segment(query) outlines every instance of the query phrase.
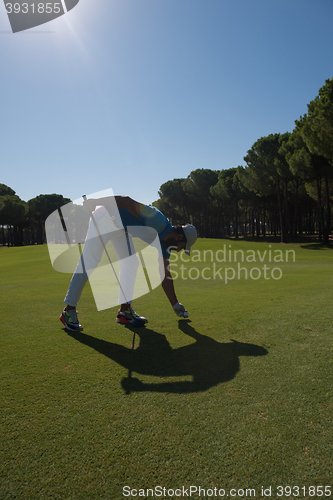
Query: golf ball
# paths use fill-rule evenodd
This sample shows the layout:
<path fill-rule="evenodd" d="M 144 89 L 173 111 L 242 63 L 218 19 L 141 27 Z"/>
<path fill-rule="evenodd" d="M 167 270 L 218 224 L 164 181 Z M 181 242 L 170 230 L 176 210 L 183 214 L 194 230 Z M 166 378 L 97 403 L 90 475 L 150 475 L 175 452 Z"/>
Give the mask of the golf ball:
<path fill-rule="evenodd" d="M 188 318 L 188 312 L 186 311 L 184 311 L 183 316 L 184 318 Z"/>

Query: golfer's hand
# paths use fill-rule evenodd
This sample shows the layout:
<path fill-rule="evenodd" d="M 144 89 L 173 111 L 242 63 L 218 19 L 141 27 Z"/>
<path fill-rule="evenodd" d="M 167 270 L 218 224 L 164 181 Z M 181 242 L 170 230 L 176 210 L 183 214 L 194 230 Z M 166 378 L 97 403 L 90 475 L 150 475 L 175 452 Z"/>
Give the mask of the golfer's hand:
<path fill-rule="evenodd" d="M 184 306 L 181 303 L 177 302 L 177 303 L 173 305 L 173 309 L 175 313 L 176 313 L 178 317 L 183 317 L 185 310 Z"/>
<path fill-rule="evenodd" d="M 85 199 L 83 203 L 83 207 L 86 212 L 90 213 L 94 211 L 97 205 L 96 202 L 96 200 L 92 199 Z"/>

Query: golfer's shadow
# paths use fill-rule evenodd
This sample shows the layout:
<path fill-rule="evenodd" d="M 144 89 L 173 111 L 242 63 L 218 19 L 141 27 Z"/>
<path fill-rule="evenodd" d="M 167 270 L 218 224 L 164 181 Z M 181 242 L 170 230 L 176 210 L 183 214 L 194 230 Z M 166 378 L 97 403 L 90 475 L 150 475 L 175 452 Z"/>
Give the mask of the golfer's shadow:
<path fill-rule="evenodd" d="M 262 356 L 268 353 L 264 348 L 253 344 L 243 343 L 233 340 L 227 343 L 220 343 L 207 336 L 198 333 L 188 322 L 181 320 L 178 324 L 181 331 L 196 341 L 180 348 L 172 349 L 165 336 L 147 328 L 128 328 L 136 333 L 136 344 L 139 337 L 139 346 L 134 350 L 128 347 L 98 339 L 81 333 L 72 333 L 68 334 L 83 344 L 91 347 L 119 364 L 128 370 L 128 376 L 121 381 L 122 386 L 127 393 L 135 391 L 147 391 L 177 393 L 186 393 L 204 391 L 216 385 L 233 379 L 240 368 L 239 356 Z M 132 374 L 147 375 L 164 378 L 169 377 L 189 378 L 192 380 L 177 380 L 163 381 L 158 383 L 142 382 Z"/>

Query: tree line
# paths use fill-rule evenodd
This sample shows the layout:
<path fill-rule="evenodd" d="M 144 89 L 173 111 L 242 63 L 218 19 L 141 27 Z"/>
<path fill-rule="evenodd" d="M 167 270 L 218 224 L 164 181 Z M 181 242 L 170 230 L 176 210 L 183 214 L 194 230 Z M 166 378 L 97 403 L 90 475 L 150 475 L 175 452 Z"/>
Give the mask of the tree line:
<path fill-rule="evenodd" d="M 217 171 L 203 168 L 192 171 L 187 177 L 170 180 L 160 187 L 159 199 L 153 204 L 170 218 L 173 224 L 179 224 L 189 221 L 197 227 L 201 236 L 219 238 L 229 236 L 239 237 L 249 235 L 258 237 L 270 234 L 281 237 L 281 242 L 286 242 L 292 237 L 304 234 L 317 234 L 321 242 L 328 243 L 331 230 L 333 186 L 333 79 L 328 79 L 314 100 L 308 104 L 308 113 L 295 120 L 295 129 L 291 132 L 270 134 L 257 140 L 244 157 L 245 165 Z"/>
<path fill-rule="evenodd" d="M 282 242 L 287 242 L 289 238 L 304 234 L 318 234 L 320 242 L 328 243 L 331 231 L 333 186 L 333 78 L 327 80 L 313 101 L 308 104 L 308 112 L 295 121 L 295 129 L 291 132 L 270 134 L 257 140 L 244 157 L 246 165 L 219 170 L 214 170 L 203 168 L 192 171 L 187 178 L 170 179 L 160 187 L 158 200 L 152 204 L 158 208 L 169 218 L 174 225 L 190 222 L 197 227 L 200 236 L 217 238 L 226 237 L 279 235 Z M 41 244 L 45 242 L 44 222 L 52 212 L 71 201 L 59 194 L 41 195 L 26 202 L 22 201 L 10 187 L 0 183 L 0 245 L 18 245 Z"/>
<path fill-rule="evenodd" d="M 26 202 L 20 199 L 13 189 L 3 184 L 0 184 L 0 245 L 15 246 L 38 244 L 42 244 L 46 242 L 45 231 L 45 220 L 53 211 L 72 201 L 58 194 L 40 195 Z"/>

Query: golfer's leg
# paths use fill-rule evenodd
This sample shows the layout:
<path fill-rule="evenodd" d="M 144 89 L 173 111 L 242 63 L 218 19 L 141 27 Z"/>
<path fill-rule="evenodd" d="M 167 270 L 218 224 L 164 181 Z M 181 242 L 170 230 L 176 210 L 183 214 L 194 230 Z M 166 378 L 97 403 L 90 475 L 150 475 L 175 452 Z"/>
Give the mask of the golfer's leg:
<path fill-rule="evenodd" d="M 97 266 L 101 259 L 104 247 L 97 232 L 94 224 L 92 220 L 90 220 L 86 238 L 80 258 L 76 269 L 72 277 L 64 302 L 69 306 L 76 307 L 80 298 L 85 285 L 90 275 Z M 115 227 L 111 224 L 109 216 L 103 207 L 94 211 L 94 218 L 98 225 L 102 234 L 102 238 L 105 245 L 110 237 L 110 233 L 107 233 L 107 230 L 113 231 Z"/>
<path fill-rule="evenodd" d="M 117 237 L 110 239 L 112 245 L 116 254 L 119 266 L 119 279 L 120 283 L 119 292 L 119 304 L 126 305 L 131 303 L 133 298 L 136 276 L 139 264 L 139 260 L 136 255 L 132 237 L 125 230 L 118 233 Z"/>
<path fill-rule="evenodd" d="M 64 301 L 67 305 L 72 307 L 76 307 L 80 298 L 85 285 L 88 279 L 87 273 L 81 273 L 76 270 L 73 275 L 70 282 Z M 77 265 L 80 266 L 80 263 Z"/>

